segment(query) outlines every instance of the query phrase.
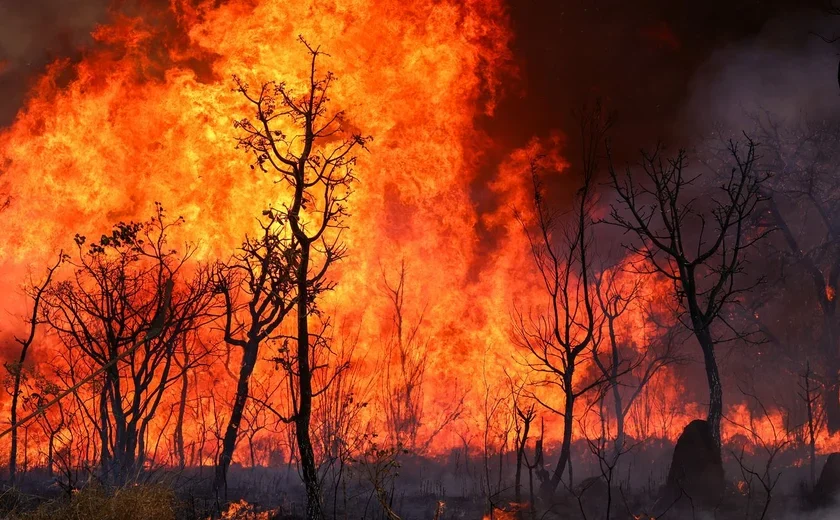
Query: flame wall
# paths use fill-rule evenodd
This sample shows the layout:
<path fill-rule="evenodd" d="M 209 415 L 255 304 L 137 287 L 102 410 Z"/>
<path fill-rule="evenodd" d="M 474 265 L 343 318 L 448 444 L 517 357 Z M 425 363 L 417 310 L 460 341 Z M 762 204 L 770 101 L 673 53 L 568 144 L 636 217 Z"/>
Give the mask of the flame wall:
<path fill-rule="evenodd" d="M 95 43 L 78 63 L 54 62 L 36 84 L 13 125 L 0 135 L 0 162 L 11 199 L 0 238 L 9 306 L 21 300 L 8 289 L 18 286 L 27 270 L 37 275 L 44 264 L 77 233 L 97 235 L 118 220 L 146 219 L 155 200 L 187 220 L 180 239 L 199 243 L 202 258 L 226 257 L 253 226 L 261 210 L 283 197 L 272 178 L 249 169 L 249 159 L 235 149 L 233 119 L 250 115 L 250 109 L 232 89 L 232 73 L 254 84 L 273 79 L 299 85 L 307 68 L 307 55 L 296 39 L 300 34 L 329 53 L 319 64 L 339 76 L 331 95 L 333 107 L 345 110 L 349 124 L 375 137 L 369 154 L 362 152 L 346 241 L 351 255 L 338 269 L 339 286 L 328 302 L 338 315 L 361 322 L 363 348 L 376 351 L 391 318 L 382 291 L 382 273 L 394 274 L 404 258 L 408 274 L 406 300 L 416 314 L 426 305 L 423 334 L 429 339 L 427 409 L 451 398 L 453 385 L 466 390 L 474 386 L 478 366 L 489 365 L 492 379 L 500 378 L 500 360 L 509 360 L 509 303 L 522 281 L 519 263 L 523 242 L 508 242 L 486 261 L 478 258 L 477 214 L 469 193 L 486 139 L 474 122 L 478 115 L 491 113 L 503 76 L 512 72 L 508 43 L 510 36 L 504 6 L 498 1 L 361 2 L 347 1 L 308 3 L 236 0 L 223 3 L 174 1 L 141 3 L 138 12 L 114 11 L 113 22 L 94 31 Z M 467 411 L 477 415 L 478 391 L 468 395 Z M 37 348 L 40 359 L 48 359 L 48 339 Z"/>
<path fill-rule="evenodd" d="M 527 244 L 511 214 L 511 206 L 528 207 L 527 160 L 535 153 L 549 151 L 552 169 L 562 172 L 568 165 L 558 153 L 563 141 L 559 134 L 514 153 L 501 165 L 488 189 L 508 204 L 480 215 L 471 196 L 485 150 L 494 145 L 475 123 L 478 117 L 492 113 L 502 83 L 515 75 L 509 48 L 512 36 L 502 0 L 360 1 L 283 2 L 274 0 L 187 1 L 143 1 L 129 9 L 114 9 L 110 22 L 94 31 L 94 43 L 79 62 L 55 61 L 38 80 L 12 126 L 0 133 L 0 167 L 11 205 L 0 215 L 0 256 L 3 260 L 4 330 L 15 331 L 25 302 L 18 288 L 29 272 L 37 276 L 59 249 L 71 247 L 73 233 L 96 235 L 118 220 L 146 219 L 156 201 L 187 220 L 179 240 L 197 242 L 202 259 L 225 258 L 253 228 L 260 211 L 283 197 L 271 178 L 248 168 L 249 159 L 235 150 L 233 119 L 252 115 L 229 79 L 233 73 L 254 84 L 273 79 L 300 85 L 308 63 L 299 35 L 331 54 L 320 63 L 339 76 L 331 95 L 333 106 L 346 111 L 348 123 L 375 138 L 368 153 L 361 153 L 346 240 L 351 256 L 337 268 L 338 288 L 326 303 L 335 314 L 361 326 L 358 364 L 371 376 L 390 323 L 390 306 L 382 291 L 382 273 L 394 274 L 404 259 L 408 273 L 406 300 L 415 318 L 425 308 L 422 334 L 429 340 L 425 407 L 431 417 L 451 403 L 454 392 L 466 392 L 465 410 L 458 424 L 440 436 L 432 451 L 440 452 L 461 442 L 456 433 L 469 437 L 486 417 L 487 388 L 503 385 L 504 371 L 524 370 L 514 362 L 509 320 L 513 301 L 524 309 L 544 301 L 532 274 Z M 198 378 L 198 394 L 234 386 L 220 369 Z M 48 363 L 52 341 L 45 337 L 36 347 L 35 358 Z M 667 373 L 658 384 L 680 398 Z M 559 438 L 560 433 L 549 419 L 547 438 Z M 479 226 L 497 237 L 489 247 Z M 688 419 L 671 426 L 672 437 Z"/>

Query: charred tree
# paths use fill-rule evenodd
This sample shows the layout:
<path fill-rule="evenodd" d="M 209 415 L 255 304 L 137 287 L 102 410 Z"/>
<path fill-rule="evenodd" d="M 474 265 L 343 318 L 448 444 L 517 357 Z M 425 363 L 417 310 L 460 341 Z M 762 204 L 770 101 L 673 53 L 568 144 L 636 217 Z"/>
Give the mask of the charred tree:
<path fill-rule="evenodd" d="M 722 342 L 748 338 L 746 334 L 732 328 L 725 318 L 726 308 L 758 283 L 745 275 L 746 254 L 767 232 L 750 233 L 751 217 L 764 199 L 760 190 L 767 176 L 757 172 L 755 143 L 747 138 L 746 152 L 734 141 L 729 141 L 728 153 L 736 165 L 721 176 L 719 187 L 701 198 L 697 192 L 699 175 L 688 172 L 686 151 L 680 150 L 674 158 L 666 158 L 660 146 L 652 153 L 643 152 L 641 166 L 644 178 L 640 181 L 629 166 L 623 176 L 618 174 L 610 157 L 609 170 L 613 188 L 617 195 L 619 205 L 612 206 L 610 222 L 636 237 L 638 241 L 627 246 L 630 252 L 642 259 L 637 265 L 639 272 L 664 276 L 673 283 L 673 294 L 681 310 L 680 321 L 696 338 L 702 351 L 709 390 L 708 421 L 715 444 L 720 448 L 720 425 L 723 412 L 723 394 L 715 347 Z M 717 324 L 730 335 L 718 335 L 713 327 Z M 700 207 L 707 200 L 710 208 Z"/>
<path fill-rule="evenodd" d="M 763 187 L 762 193 L 768 200 L 768 217 L 764 225 L 778 230 L 779 256 L 789 276 L 800 282 L 796 287 L 800 289 L 807 287 L 813 300 L 807 304 L 819 318 L 819 322 L 814 324 L 820 332 L 819 344 L 824 368 L 819 375 L 824 382 L 823 400 L 829 432 L 833 434 L 840 431 L 840 314 L 837 303 L 838 284 L 840 280 L 840 182 L 836 173 L 836 164 L 840 154 L 840 127 L 834 121 L 805 118 L 787 123 L 782 122 L 769 112 L 752 114 L 756 134 L 765 149 L 764 163 L 775 174 Z"/>
<path fill-rule="evenodd" d="M 405 298 L 407 279 L 406 263 L 402 262 L 395 281 L 391 282 L 383 271 L 384 291 L 392 306 L 392 331 L 385 344 L 382 374 L 385 395 L 383 405 L 391 445 L 419 455 L 424 454 L 439 433 L 461 415 L 466 394 L 453 386 L 450 404 L 442 407 L 435 418 L 423 409 L 425 377 L 427 362 L 426 354 L 431 345 L 429 340 L 422 333 L 425 317 L 425 304 L 414 321 L 409 318 Z M 419 439 L 420 430 L 424 425 L 428 433 Z"/>
<path fill-rule="evenodd" d="M 91 244 L 82 236 L 76 235 L 77 255 L 67 261 L 76 270 L 69 280 L 51 284 L 44 296 L 44 319 L 55 332 L 66 350 L 81 352 L 78 369 L 85 368 L 90 375 L 82 379 L 71 390 L 94 379 L 98 381 L 98 416 L 101 456 L 100 464 L 105 480 L 120 485 L 137 475 L 145 463 L 147 430 L 158 409 L 165 392 L 178 377 L 173 377 L 174 355 L 182 337 L 212 319 L 213 296 L 208 273 L 200 267 L 194 275 L 188 276 L 183 268 L 192 251 L 188 249 L 182 256 L 168 246 L 168 232 L 182 220 L 169 221 L 158 204 L 156 214 L 147 223 L 119 223 L 110 234 Z"/>
<path fill-rule="evenodd" d="M 616 427 L 613 454 L 616 458 L 622 453 L 626 441 L 625 424 L 627 415 L 649 381 L 664 367 L 680 360 L 675 352 L 674 327 L 661 325 L 652 301 L 648 301 L 646 310 L 640 293 L 642 282 L 637 276 L 630 281 L 619 280 L 620 273 L 628 266 L 618 264 L 609 269 L 605 269 L 593 276 L 593 287 L 606 331 L 598 331 L 597 338 L 599 349 L 592 359 L 603 375 L 606 385 L 605 394 L 611 394 Z M 645 313 L 647 323 L 655 324 L 659 333 L 640 349 L 634 348 L 630 342 L 621 337 L 618 328 L 619 320 L 633 306 Z M 605 338 L 607 343 L 606 348 L 600 348 Z"/>
<path fill-rule="evenodd" d="M 415 323 L 407 323 L 405 316 L 405 292 L 406 270 L 403 262 L 395 283 L 390 284 L 383 273 L 383 277 L 386 293 L 393 306 L 393 330 L 386 347 L 385 368 L 382 373 L 385 379 L 386 399 L 384 404 L 390 438 L 392 446 L 405 448 L 415 453 L 418 448 L 418 431 L 423 421 L 423 388 L 426 366 L 425 350 L 429 345 L 418 336 L 424 317 L 422 312 Z"/>
<path fill-rule="evenodd" d="M 305 91 L 298 95 L 284 83 L 264 83 L 256 92 L 239 78 L 235 78 L 238 90 L 256 111 L 254 122 L 247 118 L 237 121 L 235 125 L 243 134 L 238 140 L 238 147 L 254 154 L 255 162 L 252 166 L 277 175 L 279 181 L 291 190 L 291 196 L 284 206 L 283 213 L 290 235 L 295 240 L 296 260 L 294 277 L 296 321 L 294 339 L 293 375 L 295 379 L 292 414 L 287 418 L 294 423 L 302 475 L 307 495 L 307 519 L 323 518 L 320 486 L 310 430 L 312 414 L 313 382 L 312 347 L 310 322 L 318 313 L 317 301 L 319 296 L 334 286 L 327 276 L 330 267 L 347 253 L 340 236 L 347 216 L 347 202 L 355 179 L 356 149 L 365 148 L 370 138 L 347 130 L 343 124 L 344 113 L 330 111 L 328 92 L 335 78 L 330 71 L 320 77 L 316 67 L 321 51 L 300 38 L 311 56 Z"/>
<path fill-rule="evenodd" d="M 294 239 L 283 237 L 283 228 L 286 220 L 283 214 L 268 209 L 260 223 L 261 231 L 257 238 L 246 237 L 239 251 L 230 262 L 217 266 L 217 289 L 222 295 L 225 307 L 224 339 L 227 344 L 240 350 L 242 354 L 233 404 L 222 441 L 221 450 L 217 461 L 214 488 L 217 493 L 226 489 L 227 473 L 240 432 L 243 415 L 250 393 L 250 380 L 257 362 L 261 346 L 268 340 L 274 338 L 280 326 L 295 306 L 295 275 L 299 258 Z"/>
<path fill-rule="evenodd" d="M 538 396 L 533 396 L 540 404 L 563 418 L 564 428 L 559 459 L 550 477 L 542 472 L 541 494 L 548 498 L 557 490 L 570 459 L 576 398 L 603 384 L 602 379 L 584 383 L 577 380 L 576 371 L 583 362 L 594 354 L 596 330 L 600 329 L 600 320 L 596 315 L 596 300 L 591 288 L 592 278 L 591 258 L 595 175 L 597 171 L 600 147 L 610 123 L 598 104 L 593 110 L 580 114 L 580 128 L 582 143 L 582 183 L 576 195 L 570 217 L 564 220 L 556 209 L 550 207 L 540 175 L 539 164 L 535 161 L 530 165 L 533 188 L 533 218 L 530 222 L 521 213 L 517 216 L 527 236 L 537 273 L 548 298 L 547 308 L 537 317 L 516 313 L 514 327 L 520 346 L 527 352 L 527 365 L 544 379 L 533 383 L 561 391 L 564 402 L 562 410 L 553 407 Z"/>
<path fill-rule="evenodd" d="M 535 406 L 532 404 L 523 409 L 516 403 L 514 404 L 515 422 L 515 434 L 516 464 L 514 486 L 514 500 L 518 505 L 523 503 L 521 492 L 522 471 L 523 465 L 530 470 L 526 452 L 531 426 L 536 416 Z M 529 504 L 533 509 L 533 497 L 531 495 Z"/>
<path fill-rule="evenodd" d="M 20 344 L 21 348 L 18 360 L 13 363 L 6 363 L 5 367 L 12 379 L 10 414 L 11 431 L 9 465 L 9 471 L 10 481 L 14 484 L 17 471 L 18 435 L 17 420 L 18 405 L 21 398 L 21 389 L 24 377 L 24 368 L 29 350 L 35 338 L 37 327 L 41 320 L 41 307 L 43 296 L 50 284 L 54 274 L 64 258 L 62 252 L 56 264 L 49 268 L 46 276 L 42 283 L 31 288 L 29 295 L 32 301 L 32 310 L 28 319 L 28 335 L 24 338 L 15 337 L 15 341 Z"/>

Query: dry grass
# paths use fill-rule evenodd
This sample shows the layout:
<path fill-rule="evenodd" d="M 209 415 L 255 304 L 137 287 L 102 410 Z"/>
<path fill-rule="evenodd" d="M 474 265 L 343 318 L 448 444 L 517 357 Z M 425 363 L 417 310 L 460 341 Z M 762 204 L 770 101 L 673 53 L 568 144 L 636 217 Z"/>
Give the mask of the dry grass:
<path fill-rule="evenodd" d="M 175 520 L 177 502 L 174 492 L 166 487 L 155 485 L 134 485 L 110 492 L 95 486 L 88 487 L 74 494 L 71 500 L 62 499 L 43 504 L 33 511 L 17 516 L 18 520 Z"/>

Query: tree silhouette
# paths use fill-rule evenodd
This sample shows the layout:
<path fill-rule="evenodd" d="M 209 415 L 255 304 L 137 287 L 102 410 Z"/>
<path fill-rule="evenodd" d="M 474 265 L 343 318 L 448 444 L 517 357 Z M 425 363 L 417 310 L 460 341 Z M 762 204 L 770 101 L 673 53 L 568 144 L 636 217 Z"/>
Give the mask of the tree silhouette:
<path fill-rule="evenodd" d="M 168 245 L 168 232 L 182 220 L 168 221 L 162 207 L 158 204 L 156 214 L 146 223 L 120 223 L 98 241 L 89 243 L 84 236 L 76 235 L 77 254 L 66 262 L 74 267 L 74 274 L 70 279 L 51 284 L 44 296 L 44 318 L 66 349 L 82 352 L 81 364 L 96 381 L 94 388 L 98 393 L 98 431 L 100 438 L 100 461 L 104 477 L 120 485 L 137 474 L 145 462 L 147 430 L 160 404 L 166 389 L 178 379 L 174 358 L 182 337 L 213 319 L 213 296 L 210 277 L 206 269 L 197 268 L 194 274 L 188 275 L 183 267 L 193 250 L 179 254 Z"/>
<path fill-rule="evenodd" d="M 330 112 L 328 92 L 335 77 L 330 71 L 320 77 L 316 67 L 318 58 L 325 54 L 317 47 L 313 47 L 301 37 L 300 41 L 310 54 L 308 84 L 304 92 L 298 95 L 284 83 L 267 82 L 255 90 L 236 76 L 237 89 L 256 110 L 255 119 L 240 119 L 234 125 L 243 133 L 238 139 L 238 147 L 255 155 L 252 167 L 276 174 L 279 181 L 292 190 L 290 200 L 283 204 L 282 212 L 297 251 L 296 269 L 294 274 L 296 326 L 293 342 L 292 373 L 295 379 L 292 414 L 287 419 L 294 423 L 303 479 L 307 495 L 307 519 L 322 519 L 321 493 L 310 432 L 313 392 L 313 370 L 318 369 L 311 364 L 311 350 L 316 344 L 310 331 L 310 320 L 318 315 L 317 299 L 322 293 L 334 287 L 327 274 L 331 265 L 345 256 L 346 250 L 340 238 L 347 215 L 346 205 L 355 179 L 356 149 L 365 147 L 371 138 L 345 130 L 343 112 Z"/>
<path fill-rule="evenodd" d="M 636 237 L 637 241 L 628 245 L 629 252 L 642 259 L 636 267 L 642 273 L 662 275 L 673 283 L 673 294 L 680 306 L 680 322 L 694 334 L 702 350 L 710 395 L 708 418 L 714 440 L 720 449 L 720 426 L 723 410 L 722 386 L 714 347 L 722 342 L 748 338 L 743 332 L 735 330 L 727 320 L 726 309 L 757 284 L 744 275 L 745 253 L 768 233 L 764 232 L 751 233 L 749 220 L 762 200 L 761 187 L 767 177 L 756 171 L 756 144 L 748 138 L 744 152 L 734 140 L 729 142 L 729 153 L 735 164 L 723 177 L 718 188 L 704 197 L 693 191 L 701 176 L 688 172 L 687 153 L 681 149 L 674 158 L 663 158 L 664 152 L 660 146 L 652 153 L 642 153 L 641 165 L 643 180 L 639 180 L 628 166 L 624 175 L 619 175 L 610 156 L 609 169 L 612 186 L 617 195 L 618 205 L 612 205 L 610 222 Z M 718 324 L 731 335 L 718 335 L 713 327 Z"/>
<path fill-rule="evenodd" d="M 294 240 L 283 237 L 283 225 L 285 221 L 283 214 L 268 210 L 260 224 L 261 232 L 256 238 L 246 237 L 239 251 L 230 262 L 217 266 L 217 290 L 222 294 L 225 306 L 224 337 L 226 343 L 241 350 L 242 354 L 234 401 L 222 441 L 222 446 L 217 463 L 214 487 L 217 492 L 226 487 L 228 470 L 236 443 L 240 435 L 240 428 L 246 403 L 250 396 L 250 379 L 256 365 L 261 346 L 267 341 L 275 338 L 279 327 L 296 303 L 294 276 L 299 259 Z"/>
<path fill-rule="evenodd" d="M 576 376 L 579 367 L 595 354 L 595 336 L 603 321 L 596 314 L 597 303 L 592 287 L 592 212 L 595 199 L 595 181 L 601 145 L 610 123 L 598 104 L 590 110 L 581 111 L 579 119 L 582 148 L 582 179 L 569 216 L 565 218 L 549 204 L 541 178 L 538 158 L 531 163 L 534 222 L 530 222 L 521 214 L 517 214 L 528 239 L 537 273 L 548 297 L 547 308 L 536 316 L 516 312 L 514 326 L 516 338 L 528 355 L 526 363 L 535 374 L 533 384 L 561 392 L 564 402 L 562 409 L 554 408 L 539 396 L 534 397 L 545 407 L 563 418 L 564 428 L 559 458 L 550 477 L 540 467 L 541 493 L 548 498 L 556 491 L 571 456 L 572 434 L 576 400 L 601 385 L 604 380 L 599 377 L 592 381 L 579 381 Z"/>
<path fill-rule="evenodd" d="M 18 443 L 17 418 L 18 406 L 21 396 L 22 385 L 24 378 L 24 368 L 29 350 L 35 338 L 37 328 L 41 321 L 41 308 L 43 297 L 52 280 L 54 274 L 59 267 L 64 258 L 63 253 L 60 253 L 56 264 L 48 268 L 45 279 L 39 284 L 29 288 L 28 295 L 32 302 L 32 309 L 28 321 L 28 333 L 26 337 L 22 338 L 15 337 L 15 341 L 20 344 L 21 348 L 19 356 L 16 362 L 5 362 L 5 367 L 12 379 L 10 412 L 11 434 L 9 465 L 9 471 L 10 481 L 14 483 L 16 478 Z"/>

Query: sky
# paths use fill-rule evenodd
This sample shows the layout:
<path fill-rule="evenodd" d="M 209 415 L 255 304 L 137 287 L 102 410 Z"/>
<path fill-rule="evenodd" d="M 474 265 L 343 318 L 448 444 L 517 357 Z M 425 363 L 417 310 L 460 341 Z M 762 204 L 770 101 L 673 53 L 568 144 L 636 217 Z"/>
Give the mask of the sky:
<path fill-rule="evenodd" d="M 619 122 L 635 134 L 661 133 L 674 120 L 689 94 L 691 78 L 700 66 L 717 50 L 755 36 L 773 20 L 790 18 L 820 3 L 812 0 L 743 0 L 687 2 L 660 0 L 509 0 L 509 11 L 515 35 L 513 50 L 521 72 L 520 83 L 500 107 L 499 117 L 487 126 L 493 134 L 515 142 L 569 123 L 569 104 L 597 96 L 605 98 L 620 116 Z M 30 81 L 51 61 L 58 58 L 78 59 L 84 46 L 90 43 L 90 30 L 108 20 L 110 0 L 0 0 L 0 126 L 8 126 L 21 104 Z M 116 0 L 117 9 L 131 9 L 134 2 L 153 4 L 158 0 Z M 816 38 L 803 26 L 802 39 Z M 815 11 L 810 18 L 820 18 Z"/>

